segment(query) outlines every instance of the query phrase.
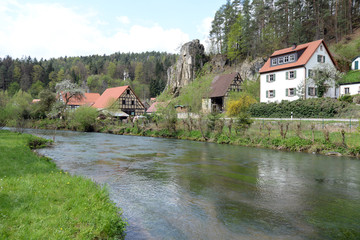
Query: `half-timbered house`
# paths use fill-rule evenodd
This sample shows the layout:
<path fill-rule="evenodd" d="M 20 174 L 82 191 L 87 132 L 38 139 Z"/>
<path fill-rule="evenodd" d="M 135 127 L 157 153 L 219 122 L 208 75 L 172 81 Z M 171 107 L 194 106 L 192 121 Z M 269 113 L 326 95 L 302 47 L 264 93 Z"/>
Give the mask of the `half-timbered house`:
<path fill-rule="evenodd" d="M 98 98 L 93 107 L 100 109 L 107 109 L 113 111 L 111 112 L 121 111 L 127 114 L 132 116 L 136 116 L 144 114 L 145 108 L 143 104 L 133 91 L 130 86 L 122 86 L 120 87 L 110 88 L 106 89 L 102 95 Z"/>
<path fill-rule="evenodd" d="M 225 107 L 225 103 L 230 92 L 238 92 L 242 91 L 241 85 L 243 81 L 239 73 L 231 73 L 229 74 L 219 75 L 214 78 L 212 82 L 210 95 L 208 99 L 203 99 L 202 107 L 205 112 L 223 112 Z"/>

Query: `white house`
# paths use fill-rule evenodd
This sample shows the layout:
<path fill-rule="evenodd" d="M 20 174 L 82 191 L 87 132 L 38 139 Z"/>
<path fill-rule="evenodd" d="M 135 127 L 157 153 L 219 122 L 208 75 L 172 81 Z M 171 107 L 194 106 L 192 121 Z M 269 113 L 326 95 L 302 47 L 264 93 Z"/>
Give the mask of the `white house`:
<path fill-rule="evenodd" d="M 260 70 L 260 102 L 280 102 L 284 100 L 292 101 L 297 99 L 301 96 L 305 99 L 317 97 L 317 89 L 311 78 L 312 72 L 313 69 L 327 66 L 331 68 L 336 68 L 336 64 L 323 39 L 311 42 L 275 51 Z M 336 98 L 337 96 L 334 82 L 327 82 L 328 89 L 324 97 L 329 97 Z"/>
<path fill-rule="evenodd" d="M 360 68 L 359 69 L 360 56 L 356 56 L 358 57 L 355 57 L 352 61 L 351 69 L 354 70 L 359 70 Z"/>
<path fill-rule="evenodd" d="M 352 83 L 348 83 L 340 84 L 340 96 L 347 95 L 353 95 L 360 94 L 360 82 L 356 82 Z"/>

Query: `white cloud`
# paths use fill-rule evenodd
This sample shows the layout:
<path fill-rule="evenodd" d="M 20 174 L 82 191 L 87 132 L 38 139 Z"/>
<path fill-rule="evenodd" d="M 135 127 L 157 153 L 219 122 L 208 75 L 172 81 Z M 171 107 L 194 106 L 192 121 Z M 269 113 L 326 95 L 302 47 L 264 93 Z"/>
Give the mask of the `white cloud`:
<path fill-rule="evenodd" d="M 8 0 L 0 4 L 0 58 L 7 55 L 20 58 L 24 56 L 28 56 L 40 58 L 47 58 L 63 56 L 75 56 L 97 54 L 110 54 L 118 51 L 123 52 L 160 51 L 174 52 L 179 44 L 189 40 L 189 36 L 179 29 L 164 29 L 158 25 L 147 27 L 136 25 L 128 26 L 129 29 L 115 30 L 111 33 L 106 35 L 102 30 L 103 23 L 94 12 L 89 13 L 82 15 L 71 9 L 58 4 L 30 4 L 20 5 L 14 0 Z M 127 17 L 120 17 L 123 23 L 130 22 Z"/>
<path fill-rule="evenodd" d="M 210 46 L 210 42 L 209 35 L 211 28 L 211 24 L 213 20 L 213 18 L 211 17 L 207 17 L 202 20 L 201 24 L 197 26 L 197 31 L 202 37 L 202 39 L 200 39 L 201 42 L 204 46 L 206 51 L 208 51 Z"/>
<path fill-rule="evenodd" d="M 126 25 L 130 23 L 130 19 L 126 16 L 119 16 L 115 19 L 121 23 Z"/>

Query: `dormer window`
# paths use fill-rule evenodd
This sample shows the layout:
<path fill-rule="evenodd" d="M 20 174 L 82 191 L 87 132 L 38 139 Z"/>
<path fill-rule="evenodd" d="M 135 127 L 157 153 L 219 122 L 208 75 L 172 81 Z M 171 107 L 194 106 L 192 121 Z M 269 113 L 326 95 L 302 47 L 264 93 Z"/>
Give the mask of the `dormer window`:
<path fill-rule="evenodd" d="M 279 57 L 278 60 L 278 64 L 283 64 L 284 62 L 284 58 L 283 57 Z"/>
<path fill-rule="evenodd" d="M 288 63 L 289 61 L 289 56 L 285 56 L 284 59 L 284 63 Z"/>
<path fill-rule="evenodd" d="M 289 57 L 289 61 L 292 62 L 296 61 L 295 60 L 295 54 L 291 54 Z"/>
<path fill-rule="evenodd" d="M 277 65 L 277 58 L 273 58 L 272 61 L 272 65 Z"/>

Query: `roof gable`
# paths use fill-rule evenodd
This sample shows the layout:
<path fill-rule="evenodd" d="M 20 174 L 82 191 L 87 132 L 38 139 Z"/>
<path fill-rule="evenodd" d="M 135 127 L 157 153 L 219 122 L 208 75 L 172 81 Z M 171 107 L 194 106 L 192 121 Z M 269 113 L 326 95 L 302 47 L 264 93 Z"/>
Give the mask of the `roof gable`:
<path fill-rule="evenodd" d="M 236 77 L 238 77 L 241 81 L 241 77 L 239 73 L 230 73 L 232 74 L 227 74 L 215 76 L 212 82 L 211 88 L 210 97 L 220 97 L 225 96 L 231 84 Z"/>
<path fill-rule="evenodd" d="M 85 105 L 92 106 L 100 96 L 100 94 L 98 93 L 84 93 L 84 97 L 80 98 L 71 98 L 68 103 L 68 105 L 72 105 L 79 106 Z"/>
<path fill-rule="evenodd" d="M 122 86 L 120 87 L 110 88 L 106 89 L 102 95 L 98 98 L 93 106 L 93 107 L 98 108 L 103 108 L 110 107 L 108 106 L 111 101 L 114 100 L 118 99 L 129 86 Z"/>
<path fill-rule="evenodd" d="M 331 54 L 324 41 L 322 39 L 315 41 L 299 45 L 295 48 L 291 47 L 275 51 L 260 70 L 261 71 L 258 72 L 263 73 L 281 70 L 291 68 L 300 67 L 306 65 L 306 64 L 310 59 L 316 51 L 321 44 L 323 44 L 334 65 L 336 66 L 336 63 Z M 297 60 L 296 62 L 293 62 L 285 64 L 273 66 L 271 66 L 271 58 L 273 57 L 300 51 L 302 50 L 304 51 L 301 55 Z"/>

